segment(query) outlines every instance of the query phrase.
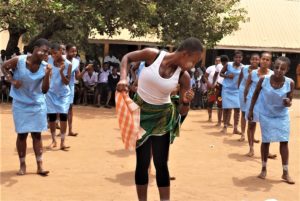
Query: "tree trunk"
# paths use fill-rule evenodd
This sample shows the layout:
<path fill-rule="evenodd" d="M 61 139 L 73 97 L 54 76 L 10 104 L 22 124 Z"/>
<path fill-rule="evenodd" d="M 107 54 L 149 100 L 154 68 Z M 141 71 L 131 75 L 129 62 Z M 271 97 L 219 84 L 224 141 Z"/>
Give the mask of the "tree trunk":
<path fill-rule="evenodd" d="M 9 40 L 6 49 L 6 59 L 10 59 L 11 57 L 15 52 L 18 47 L 18 42 L 22 34 L 24 34 L 27 30 L 23 28 L 19 28 L 14 26 L 15 25 L 9 25 L 8 32 L 9 30 Z"/>

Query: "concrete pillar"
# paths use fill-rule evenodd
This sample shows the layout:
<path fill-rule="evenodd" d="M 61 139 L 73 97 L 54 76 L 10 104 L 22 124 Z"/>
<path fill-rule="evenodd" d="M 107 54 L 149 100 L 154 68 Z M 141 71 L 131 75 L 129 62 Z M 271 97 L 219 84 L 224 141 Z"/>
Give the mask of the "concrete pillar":
<path fill-rule="evenodd" d="M 104 57 L 108 55 L 109 55 L 109 42 L 105 42 L 104 45 Z"/>

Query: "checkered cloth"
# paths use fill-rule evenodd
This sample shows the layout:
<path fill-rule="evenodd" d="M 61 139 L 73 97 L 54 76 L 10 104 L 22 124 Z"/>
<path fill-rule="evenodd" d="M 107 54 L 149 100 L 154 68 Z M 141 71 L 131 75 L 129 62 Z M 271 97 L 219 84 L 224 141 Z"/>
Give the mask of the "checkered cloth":
<path fill-rule="evenodd" d="M 137 140 L 141 139 L 141 136 L 147 132 L 144 129 L 140 127 L 140 109 L 138 105 L 132 100 L 130 98 L 127 92 L 116 92 L 115 98 L 116 106 L 116 110 L 119 123 L 119 127 L 121 131 L 122 140 L 125 146 L 125 149 L 130 150 L 132 150 L 136 148 L 136 146 Z"/>

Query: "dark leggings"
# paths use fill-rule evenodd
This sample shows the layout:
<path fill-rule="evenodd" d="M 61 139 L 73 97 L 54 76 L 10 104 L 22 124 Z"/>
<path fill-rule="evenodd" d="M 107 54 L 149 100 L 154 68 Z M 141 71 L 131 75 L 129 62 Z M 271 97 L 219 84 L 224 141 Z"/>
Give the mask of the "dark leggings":
<path fill-rule="evenodd" d="M 135 181 L 136 185 L 144 185 L 148 184 L 148 171 L 150 163 L 151 157 L 151 151 L 152 151 L 154 163 L 156 170 L 156 179 L 158 187 L 169 187 L 170 183 L 168 165 L 169 144 L 170 142 L 170 135 L 169 133 L 162 136 L 153 136 L 149 137 L 145 143 L 136 149 L 136 153 L 137 161 L 135 175 Z"/>
<path fill-rule="evenodd" d="M 55 122 L 57 118 L 57 114 L 55 113 L 48 113 L 48 116 L 49 122 Z M 67 116 L 68 118 L 67 114 L 63 113 L 60 113 L 59 115 L 60 121 L 67 121 Z"/>

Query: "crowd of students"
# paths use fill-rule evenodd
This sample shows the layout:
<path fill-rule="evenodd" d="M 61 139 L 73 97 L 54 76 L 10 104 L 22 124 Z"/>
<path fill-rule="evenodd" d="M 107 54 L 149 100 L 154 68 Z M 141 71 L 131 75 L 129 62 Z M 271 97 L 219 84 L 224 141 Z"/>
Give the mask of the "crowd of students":
<path fill-rule="evenodd" d="M 284 75 L 289 71 L 290 61 L 287 57 L 278 57 L 273 64 L 271 52 L 264 52 L 260 55 L 257 53 L 252 53 L 249 66 L 242 64 L 243 54 L 240 50 L 234 52 L 233 62 L 229 62 L 228 56 L 224 55 L 216 57 L 215 64 L 207 69 L 204 78 L 207 88 L 207 97 L 208 121 L 212 122 L 212 104 L 217 105 L 218 111 L 218 122 L 216 126 L 220 127 L 223 121 L 223 128 L 220 133 L 228 133 L 228 127 L 231 126 L 230 122 L 232 110 L 233 110 L 233 134 L 241 135 L 239 141 L 245 141 L 245 134 L 246 132 L 249 146 L 249 152 L 245 155 L 249 157 L 254 157 L 254 143 L 261 142 L 255 138 L 255 134 L 257 123 L 260 125 L 262 136 L 261 150 L 262 166 L 262 170 L 259 177 L 263 179 L 266 177 L 267 158 L 275 159 L 278 155 L 269 153 L 269 146 L 271 142 L 280 142 L 280 153 L 282 161 L 283 173 L 282 177 L 288 184 L 295 184 L 288 173 L 288 160 L 289 156 L 288 145 L 290 130 L 290 122 L 288 108 L 292 104 L 294 85 L 294 81 Z M 239 120 L 241 123 L 241 132 L 239 129 Z"/>
<path fill-rule="evenodd" d="M 256 123 L 260 123 L 262 134 L 261 152 L 262 164 L 262 169 L 259 177 L 265 179 L 267 172 L 267 159 L 277 157 L 269 153 L 270 142 L 280 142 L 280 149 L 283 171 L 282 179 L 291 184 L 295 183 L 288 174 L 288 145 L 290 130 L 290 124 L 288 108 L 292 103 L 294 84 L 293 80 L 285 76 L 289 68 L 290 62 L 288 58 L 284 57 L 277 58 L 272 69 L 272 54 L 266 51 L 261 54 L 251 54 L 250 65 L 242 65 L 243 55 L 242 51 L 236 51 L 233 58 L 233 62 L 230 62 L 228 56 L 224 55 L 216 57 L 215 64 L 206 69 L 200 68 L 193 68 L 201 58 L 203 48 L 201 42 L 195 38 L 189 38 L 184 40 L 175 52 L 160 51 L 154 48 L 147 48 L 126 54 L 120 62 L 111 56 L 105 59 L 102 67 L 97 67 L 90 63 L 82 65 L 77 57 L 77 49 L 75 45 L 70 44 L 66 46 L 56 43 L 51 44 L 45 39 L 36 40 L 32 54 L 17 56 L 4 62 L 1 67 L 5 82 L 11 84 L 10 96 L 12 97 L 12 108 L 17 139 L 17 148 L 20 164 L 19 175 L 24 175 L 26 171 L 26 140 L 29 132 L 32 136 L 34 150 L 38 168 L 37 173 L 41 175 L 48 175 L 49 171 L 44 170 L 42 162 L 42 149 L 41 132 L 47 130 L 47 121 L 52 138 L 50 149 L 57 147 L 56 120 L 60 120 L 60 150 L 66 150 L 70 148 L 66 143 L 66 136 L 78 136 L 72 129 L 73 106 L 74 102 L 86 104 L 90 103 L 99 107 L 103 104 L 105 108 L 110 108 L 116 90 L 129 92 L 135 101 L 141 108 L 141 126 L 147 131 L 137 143 L 137 164 L 135 176 L 139 200 L 147 200 L 148 170 L 152 153 L 157 173 L 157 182 L 161 200 L 169 200 L 170 194 L 170 178 L 167 164 L 169 151 L 169 145 L 179 133 L 179 124 L 183 122 L 188 113 L 190 106 L 196 109 L 204 106 L 204 101 L 208 111 L 208 121 L 212 122 L 212 109 L 216 104 L 218 120 L 216 126 L 223 127 L 220 133 L 227 134 L 229 126 L 233 126 L 233 133 L 241 136 L 239 141 L 245 141 L 246 126 L 248 121 L 247 135 L 249 144 L 249 151 L 247 156 L 254 157 L 254 142 L 259 142 L 255 138 Z M 171 95 L 174 91 L 180 96 L 176 107 L 171 103 Z M 230 124 L 231 114 L 233 110 L 233 125 Z M 239 128 L 239 121 L 241 121 L 241 132 Z"/>

